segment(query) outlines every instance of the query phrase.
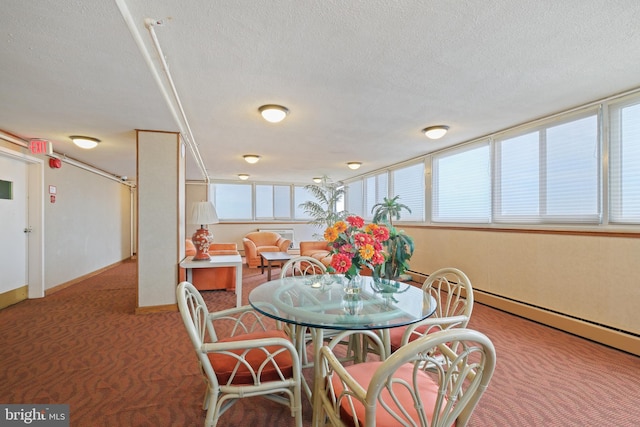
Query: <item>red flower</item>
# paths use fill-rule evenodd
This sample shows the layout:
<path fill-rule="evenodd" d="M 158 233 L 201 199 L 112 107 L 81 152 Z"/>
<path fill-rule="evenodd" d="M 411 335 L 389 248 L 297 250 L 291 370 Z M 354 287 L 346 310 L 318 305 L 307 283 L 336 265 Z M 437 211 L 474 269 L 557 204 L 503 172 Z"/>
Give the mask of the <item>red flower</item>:
<path fill-rule="evenodd" d="M 351 266 L 351 258 L 347 255 L 343 253 L 337 253 L 332 258 L 331 265 L 336 273 L 342 274 L 347 272 Z"/>
<path fill-rule="evenodd" d="M 350 226 L 358 228 L 360 228 L 364 226 L 364 220 L 362 217 L 356 216 L 350 216 L 346 218 L 346 220 Z"/>
<path fill-rule="evenodd" d="M 377 227 L 373 230 L 373 234 L 377 240 L 381 242 L 385 241 L 389 239 L 389 232 L 388 228 L 384 227 Z"/>
<path fill-rule="evenodd" d="M 372 258 L 371 259 L 371 263 L 374 265 L 380 265 L 384 263 L 385 259 L 384 255 L 380 252 L 375 252 Z"/>
<path fill-rule="evenodd" d="M 354 235 L 354 241 L 357 247 L 362 247 L 368 244 L 373 244 L 374 239 L 372 238 L 374 237 L 369 234 L 363 233 L 358 233 Z"/>

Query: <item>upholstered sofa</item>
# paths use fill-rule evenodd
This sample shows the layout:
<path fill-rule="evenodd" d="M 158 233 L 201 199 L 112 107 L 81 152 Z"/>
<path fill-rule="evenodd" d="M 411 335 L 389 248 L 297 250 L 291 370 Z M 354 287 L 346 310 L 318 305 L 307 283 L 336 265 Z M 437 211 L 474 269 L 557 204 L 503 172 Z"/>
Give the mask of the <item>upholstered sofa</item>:
<path fill-rule="evenodd" d="M 324 266 L 329 266 L 331 262 L 332 257 L 330 253 L 330 249 L 327 241 L 300 241 L 300 256 L 308 256 L 316 259 L 322 262 Z"/>
<path fill-rule="evenodd" d="M 236 281 L 235 267 L 219 267 L 215 268 L 198 268 L 192 269 L 192 280 L 195 287 L 200 290 L 222 290 L 235 291 Z M 236 243 L 211 243 L 208 253 L 213 256 L 216 255 L 239 255 Z M 186 239 L 185 256 L 192 256 L 196 254 L 196 249 L 191 239 Z M 186 280 L 186 270 L 181 268 L 180 271 L 180 281 Z"/>
<path fill-rule="evenodd" d="M 261 232 L 249 232 L 243 239 L 244 253 L 248 267 L 252 268 L 259 267 L 261 263 L 260 252 L 287 252 L 291 244 L 291 240 L 283 238 L 279 233 L 263 231 Z"/>

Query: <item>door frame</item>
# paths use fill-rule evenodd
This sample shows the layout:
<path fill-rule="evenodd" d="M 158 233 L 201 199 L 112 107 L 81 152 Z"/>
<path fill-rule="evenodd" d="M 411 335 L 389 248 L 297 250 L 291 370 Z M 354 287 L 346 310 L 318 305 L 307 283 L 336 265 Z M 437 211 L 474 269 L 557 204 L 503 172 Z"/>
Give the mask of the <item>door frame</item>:
<path fill-rule="evenodd" d="M 29 236 L 27 247 L 27 274 L 28 298 L 40 298 L 45 296 L 44 267 L 45 254 L 44 249 L 44 160 L 13 150 L 0 146 L 0 156 L 26 163 L 28 179 L 27 188 L 27 204 L 28 214 L 27 223 L 32 230 Z"/>

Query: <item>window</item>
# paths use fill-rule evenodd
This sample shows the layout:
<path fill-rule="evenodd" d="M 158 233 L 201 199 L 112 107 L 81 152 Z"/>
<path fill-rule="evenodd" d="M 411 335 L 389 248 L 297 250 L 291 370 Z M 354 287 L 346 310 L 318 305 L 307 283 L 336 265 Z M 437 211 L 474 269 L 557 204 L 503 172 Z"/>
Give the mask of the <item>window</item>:
<path fill-rule="evenodd" d="M 368 219 L 372 219 L 373 216 L 372 211 L 373 206 L 378 203 L 383 202 L 384 197 L 388 197 L 388 173 L 384 172 L 376 175 L 368 177 L 364 180 L 365 192 L 364 218 Z"/>
<path fill-rule="evenodd" d="M 407 205 L 411 211 L 410 213 L 405 210 L 401 211 L 401 221 L 417 221 L 421 222 L 425 221 L 425 192 L 424 161 L 416 164 L 391 171 L 392 183 L 393 188 L 389 197 L 399 196 L 398 202 Z"/>
<path fill-rule="evenodd" d="M 256 219 L 291 219 L 291 201 L 290 186 L 286 185 L 269 185 L 255 184 L 255 191 L 256 213 Z"/>
<path fill-rule="evenodd" d="M 486 141 L 442 153 L 433 157 L 433 190 L 432 194 L 433 222 L 454 222 L 487 223 L 491 221 L 491 201 L 490 156 L 489 143 Z"/>
<path fill-rule="evenodd" d="M 347 184 L 346 193 L 347 203 L 347 207 L 346 209 L 350 214 L 357 215 L 364 217 L 363 208 L 363 196 L 364 198 L 363 189 L 363 180 L 359 180 Z"/>
<path fill-rule="evenodd" d="M 304 209 L 299 206 L 308 201 L 316 201 L 315 197 L 303 186 L 294 186 L 294 208 L 295 206 L 294 215 L 295 219 L 309 220 L 312 219 L 310 215 L 304 212 Z"/>
<path fill-rule="evenodd" d="M 640 102 L 636 97 L 632 102 L 626 101 L 610 108 L 611 135 L 610 140 L 610 221 L 616 223 L 640 223 Z"/>
<path fill-rule="evenodd" d="M 269 185 L 255 185 L 256 193 L 255 191 L 256 209 L 256 219 L 262 218 L 260 219 L 268 218 L 273 219 L 274 215 L 273 208 L 273 186 Z"/>
<path fill-rule="evenodd" d="M 212 185 L 214 204 L 219 218 L 227 220 L 250 220 L 253 218 L 252 211 L 252 184 L 227 184 L 219 183 Z"/>
<path fill-rule="evenodd" d="M 560 223 L 587 222 L 596 223 L 600 221 L 599 185 L 600 154 L 598 132 L 598 115 L 592 112 L 589 115 L 571 119 L 509 138 L 496 141 L 496 170 L 495 189 L 496 199 L 494 215 L 494 222 L 535 222 Z"/>

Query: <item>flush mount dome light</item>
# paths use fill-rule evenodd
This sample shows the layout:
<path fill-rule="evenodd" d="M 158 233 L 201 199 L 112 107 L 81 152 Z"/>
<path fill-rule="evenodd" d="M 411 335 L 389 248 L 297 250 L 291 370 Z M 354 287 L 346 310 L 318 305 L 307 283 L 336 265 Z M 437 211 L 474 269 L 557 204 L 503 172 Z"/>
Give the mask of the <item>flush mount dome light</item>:
<path fill-rule="evenodd" d="M 313 180 L 316 183 L 320 183 L 322 182 L 322 178 L 318 177 L 314 177 Z"/>
<path fill-rule="evenodd" d="M 251 154 L 246 154 L 248 155 L 244 155 L 243 157 L 245 161 L 251 164 L 253 164 L 257 163 L 260 159 L 261 158 L 259 155 Z"/>
<path fill-rule="evenodd" d="M 238 178 L 241 180 L 247 180 L 249 178 L 249 174 L 238 174 Z"/>
<path fill-rule="evenodd" d="M 348 162 L 347 165 L 350 169 L 355 170 L 359 169 L 361 167 L 362 163 L 360 162 Z"/>
<path fill-rule="evenodd" d="M 81 148 L 86 149 L 91 149 L 96 147 L 101 141 L 98 139 L 91 137 L 73 135 L 69 137 L 74 143 L 76 145 Z"/>
<path fill-rule="evenodd" d="M 428 127 L 422 130 L 422 131 L 425 135 L 426 136 L 431 139 L 438 139 L 442 137 L 446 134 L 449 129 L 449 126 L 443 125 L 436 125 L 438 126 L 434 126 Z"/>
<path fill-rule="evenodd" d="M 272 104 L 267 105 L 263 105 L 258 109 L 264 119 L 272 123 L 277 123 L 283 120 L 287 115 L 289 111 L 286 107 L 278 105 Z"/>

